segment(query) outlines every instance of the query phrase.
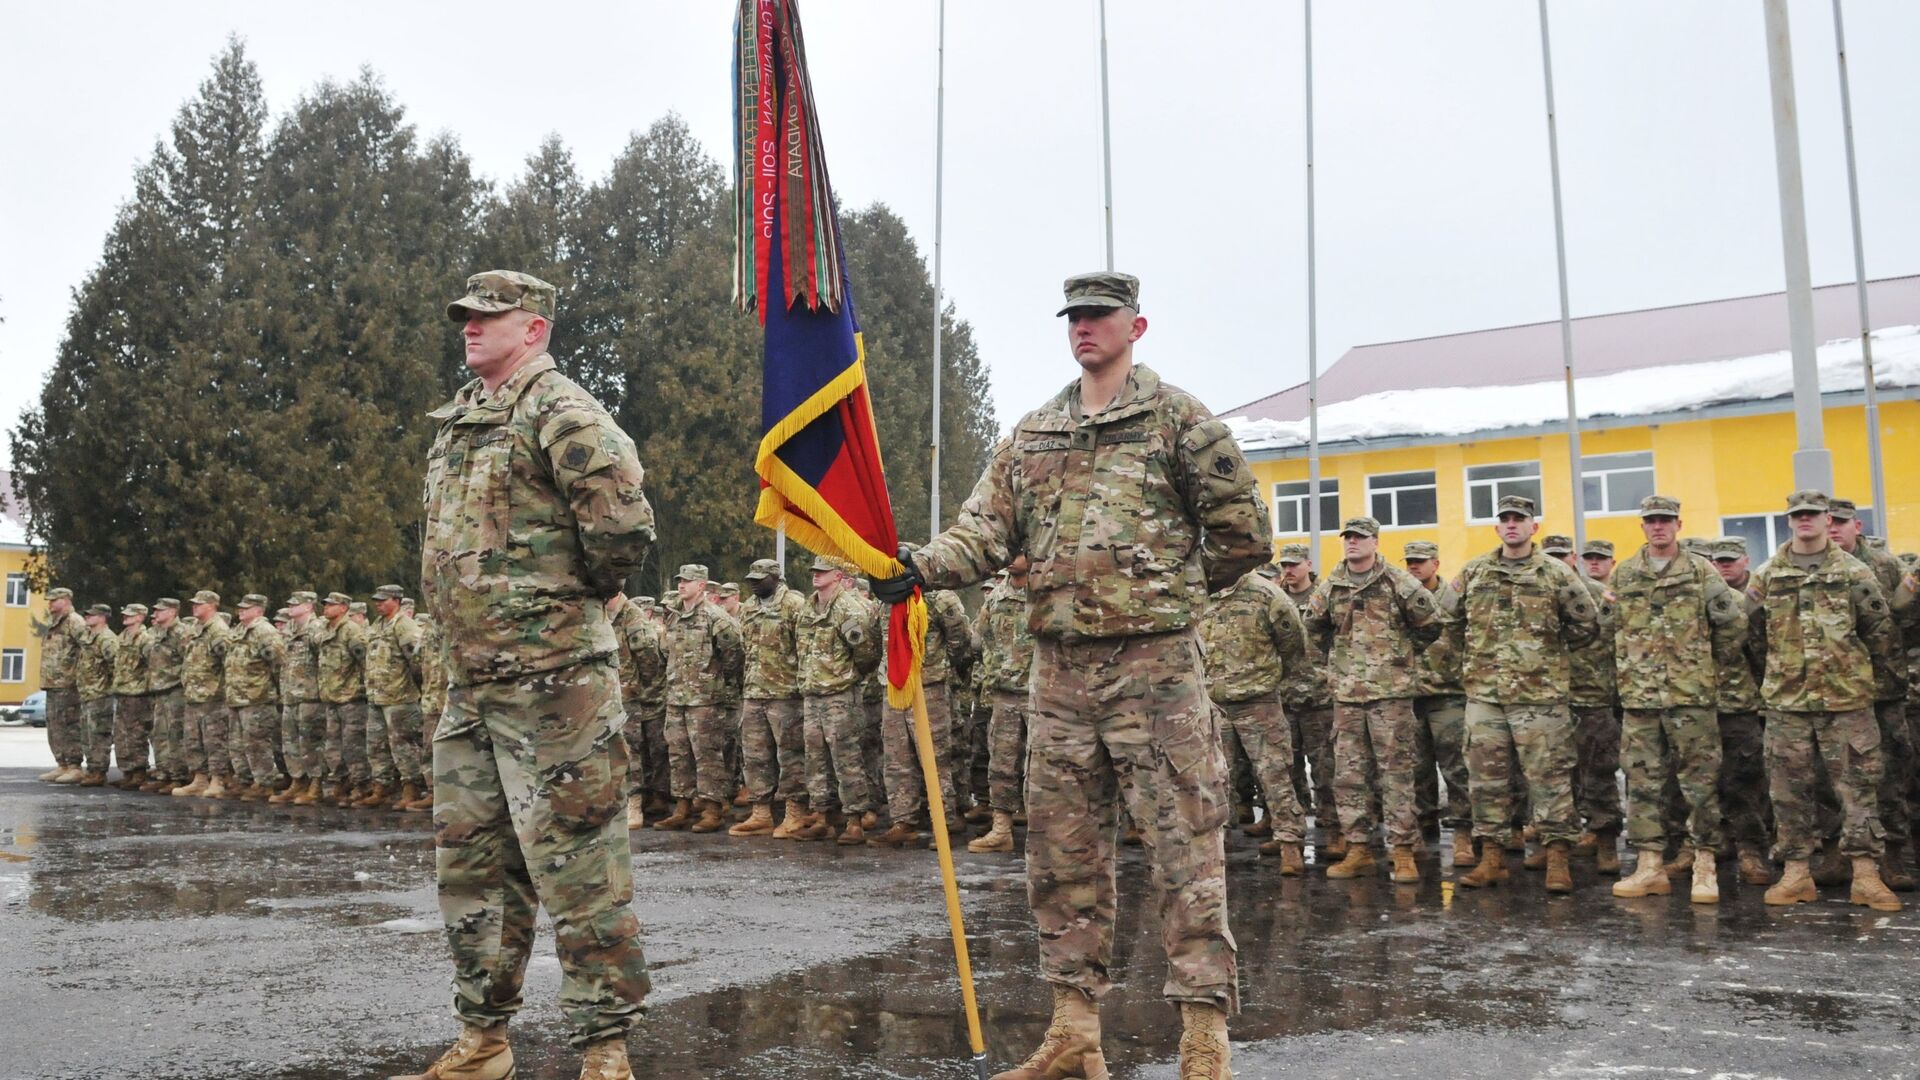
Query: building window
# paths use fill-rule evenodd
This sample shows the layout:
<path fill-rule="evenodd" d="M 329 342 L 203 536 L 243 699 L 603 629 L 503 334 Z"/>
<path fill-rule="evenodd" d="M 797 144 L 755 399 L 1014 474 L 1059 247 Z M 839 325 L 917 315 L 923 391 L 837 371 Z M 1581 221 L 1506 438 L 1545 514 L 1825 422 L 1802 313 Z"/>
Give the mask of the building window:
<path fill-rule="evenodd" d="M 1310 532 L 1310 481 L 1276 483 L 1273 487 L 1274 531 L 1276 535 L 1304 534 Z M 1340 521 L 1339 514 L 1338 479 L 1323 477 L 1320 482 L 1320 516 L 1322 529 L 1338 529 Z"/>
<path fill-rule="evenodd" d="M 1532 461 L 1467 467 L 1466 474 L 1469 521 L 1477 523 L 1488 523 L 1497 519 L 1497 507 L 1500 499 L 1510 495 L 1525 496 L 1533 501 L 1537 517 L 1545 515 L 1546 508 L 1543 499 L 1540 467 L 1538 460 Z"/>
<path fill-rule="evenodd" d="M 1722 535 L 1737 536 L 1745 540 L 1749 556 L 1755 566 L 1768 559 L 1784 544 L 1792 538 L 1787 514 L 1763 514 L 1723 516 L 1720 521 Z M 1874 510 L 1863 506 L 1856 511 L 1866 534 L 1874 535 Z"/>
<path fill-rule="evenodd" d="M 1437 498 L 1436 475 L 1432 470 L 1374 475 L 1367 478 L 1369 513 L 1385 527 L 1432 525 L 1437 523 Z"/>
<path fill-rule="evenodd" d="M 0 649 L 0 683 L 20 683 L 25 681 L 25 650 L 17 648 Z"/>
<path fill-rule="evenodd" d="M 1581 457 L 1584 511 L 1590 514 L 1636 512 L 1643 498 L 1655 493 L 1653 456 L 1651 451 L 1587 456 Z"/>
<path fill-rule="evenodd" d="M 25 573 L 9 573 L 6 578 L 4 606 L 13 607 L 23 607 L 27 605 L 29 594 L 27 579 Z"/>

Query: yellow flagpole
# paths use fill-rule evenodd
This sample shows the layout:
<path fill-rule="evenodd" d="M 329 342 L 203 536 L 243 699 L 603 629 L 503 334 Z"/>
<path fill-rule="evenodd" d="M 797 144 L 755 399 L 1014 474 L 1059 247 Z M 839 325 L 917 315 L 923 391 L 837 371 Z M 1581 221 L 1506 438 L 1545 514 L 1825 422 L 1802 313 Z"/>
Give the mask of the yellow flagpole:
<path fill-rule="evenodd" d="M 923 774 L 960 982 L 974 1068 L 978 1080 L 987 1080 L 985 1047 L 973 981 L 944 803 L 941 792 L 940 766 L 935 753 L 923 684 L 917 671 L 914 675 L 912 706 L 917 750 Z"/>

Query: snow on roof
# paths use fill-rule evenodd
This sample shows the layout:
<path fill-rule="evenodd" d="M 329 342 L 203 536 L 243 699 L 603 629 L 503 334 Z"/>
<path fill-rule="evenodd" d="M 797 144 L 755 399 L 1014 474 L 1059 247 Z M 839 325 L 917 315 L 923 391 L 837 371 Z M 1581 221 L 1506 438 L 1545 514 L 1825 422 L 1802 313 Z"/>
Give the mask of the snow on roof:
<path fill-rule="evenodd" d="M 12 476 L 11 471 L 0 469 L 0 546 L 23 547 L 29 545 L 24 508 L 14 497 L 11 484 Z"/>
<path fill-rule="evenodd" d="M 1383 391 L 1320 407 L 1320 440 L 1322 444 L 1413 436 L 1463 436 L 1478 432 L 1552 424 L 1566 418 L 1564 381 L 1554 380 L 1502 386 L 1455 386 Z M 1791 354 L 1781 351 L 1737 358 L 1641 369 L 1575 378 L 1576 399 L 1580 418 L 1624 417 L 1693 411 L 1717 405 L 1786 397 L 1792 393 Z M 1876 385 L 1883 388 L 1920 386 L 1920 326 L 1907 325 L 1882 329 L 1872 334 Z M 1864 389 L 1861 343 L 1857 337 L 1828 342 L 1816 349 L 1821 389 L 1827 393 Z M 1283 421 L 1236 416 L 1225 419 L 1245 450 L 1276 449 L 1306 445 L 1308 421 Z"/>

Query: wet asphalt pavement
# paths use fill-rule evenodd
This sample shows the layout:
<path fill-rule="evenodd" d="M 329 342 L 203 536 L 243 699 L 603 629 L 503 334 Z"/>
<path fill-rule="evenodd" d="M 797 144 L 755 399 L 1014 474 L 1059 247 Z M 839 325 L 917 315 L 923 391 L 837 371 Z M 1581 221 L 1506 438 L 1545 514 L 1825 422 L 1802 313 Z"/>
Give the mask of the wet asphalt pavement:
<path fill-rule="evenodd" d="M 1458 892 L 1431 858 L 1420 886 L 1283 879 L 1238 835 L 1231 844 L 1231 922 L 1240 947 L 1245 1014 L 1233 1023 L 1236 1075 L 1249 1078 L 1920 1077 L 1920 913 L 1885 915 L 1846 905 L 1842 888 L 1817 905 L 1775 911 L 1727 875 L 1717 911 L 1674 898 L 1615 901 L 1587 864 L 1576 863 L 1576 894 L 1548 901 L 1536 875 L 1515 870 L 1517 887 Z M 425 1065 L 453 1038 L 426 816 L 214 802 L 39 785 L 26 769 L 0 769 L 0 1077 L 255 1077 L 285 1080 L 377 1076 Z M 638 1077 L 851 1078 L 971 1076 L 933 854 L 646 832 L 634 834 L 637 899 L 655 984 L 650 1013 L 630 1041 Z M 1005 1069 L 1031 1049 L 1048 1022 L 1018 859 L 961 855 L 961 881 L 992 1066 Z M 1178 1018 L 1157 996 L 1164 973 L 1156 924 L 1139 910 L 1146 868 L 1136 850 L 1124 862 L 1115 992 L 1103 1009 L 1106 1050 L 1115 1078 L 1172 1078 Z M 565 1080 L 578 1072 L 555 1006 L 559 977 L 544 916 L 513 1041 L 524 1080 Z"/>

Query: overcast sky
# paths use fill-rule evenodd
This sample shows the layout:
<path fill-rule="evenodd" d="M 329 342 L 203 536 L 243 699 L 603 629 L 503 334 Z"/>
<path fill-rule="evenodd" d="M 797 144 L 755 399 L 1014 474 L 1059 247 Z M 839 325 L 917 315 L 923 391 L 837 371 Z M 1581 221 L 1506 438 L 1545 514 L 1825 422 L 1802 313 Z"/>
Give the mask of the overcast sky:
<path fill-rule="evenodd" d="M 0 420 L 7 425 L 37 397 L 71 305 L 134 174 L 232 32 L 244 38 L 277 117 L 319 80 L 376 70 L 423 133 L 450 132 L 494 181 L 509 181 L 546 133 L 559 133 L 588 177 L 602 176 L 633 131 L 676 111 L 717 156 L 730 141 L 730 2 L 574 2 L 487 19 L 439 5 L 115 4 L 69 0 L 11 8 L 0 64 Z M 1340 1 L 1315 9 L 1320 363 L 1358 344 L 1557 317 L 1538 22 L 1530 0 L 1461 4 Z M 1151 332 L 1136 355 L 1220 411 L 1302 380 L 1306 364 L 1302 7 L 1297 1 L 1169 4 L 1161 0 L 1109 0 L 1117 266 L 1140 276 Z M 1776 290 L 1784 283 L 1763 29 L 1758 0 L 1558 3 L 1552 11 L 1573 311 L 1578 315 Z M 1096 0 L 953 3 L 948 14 L 944 280 L 949 298 L 975 327 L 1004 425 L 1074 375 L 1056 311 L 1062 277 L 1103 264 Z M 884 201 L 903 214 L 929 257 L 933 230 L 936 9 L 932 0 L 806 0 L 803 9 L 829 163 L 844 206 Z M 1846 12 L 1869 276 L 1920 272 L 1920 78 L 1920 2 L 1847 0 Z M 1831 8 L 1827 0 L 1791 2 L 1814 281 L 1850 281 L 1852 264 Z M 421 318 L 437 319 L 442 297 L 423 298 Z"/>

